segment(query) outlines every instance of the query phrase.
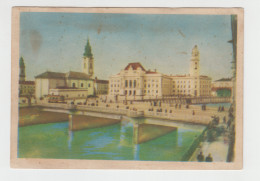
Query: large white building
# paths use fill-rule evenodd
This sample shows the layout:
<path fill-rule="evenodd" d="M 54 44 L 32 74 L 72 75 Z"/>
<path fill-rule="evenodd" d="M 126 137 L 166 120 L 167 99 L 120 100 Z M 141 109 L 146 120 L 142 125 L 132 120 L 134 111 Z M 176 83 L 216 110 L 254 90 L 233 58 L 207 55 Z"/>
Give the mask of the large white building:
<path fill-rule="evenodd" d="M 171 93 L 170 88 L 171 90 L 171 78 L 156 71 L 149 71 L 151 70 L 146 71 L 144 67 L 138 62 L 134 63 L 129 63 L 119 74 L 111 76 L 109 80 L 109 93 L 110 97 L 114 97 L 117 100 L 140 100 L 152 98 L 161 98 L 164 96 L 169 96 Z"/>
<path fill-rule="evenodd" d="M 155 70 L 155 71 L 146 70 L 139 62 L 134 63 L 130 63 L 122 70 L 117 74 L 110 77 L 109 82 L 109 94 L 110 98 L 114 98 L 116 100 L 134 100 L 153 99 L 166 97 L 171 96 L 197 96 L 195 97 L 204 96 L 211 96 L 211 78 L 207 76 L 200 75 L 200 54 L 197 45 L 192 49 L 192 56 L 190 61 L 190 65 L 189 74 L 185 75 L 179 75 L 171 76 L 160 73 Z"/>

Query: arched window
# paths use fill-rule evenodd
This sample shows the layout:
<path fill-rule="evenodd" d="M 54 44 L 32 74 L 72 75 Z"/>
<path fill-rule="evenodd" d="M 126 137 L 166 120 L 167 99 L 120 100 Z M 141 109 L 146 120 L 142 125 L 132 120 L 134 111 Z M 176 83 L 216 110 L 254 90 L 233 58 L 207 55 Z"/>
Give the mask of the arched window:
<path fill-rule="evenodd" d="M 125 87 L 128 87 L 128 82 L 129 81 L 125 80 Z"/>
<path fill-rule="evenodd" d="M 75 83 L 72 83 L 72 87 L 75 88 Z"/>

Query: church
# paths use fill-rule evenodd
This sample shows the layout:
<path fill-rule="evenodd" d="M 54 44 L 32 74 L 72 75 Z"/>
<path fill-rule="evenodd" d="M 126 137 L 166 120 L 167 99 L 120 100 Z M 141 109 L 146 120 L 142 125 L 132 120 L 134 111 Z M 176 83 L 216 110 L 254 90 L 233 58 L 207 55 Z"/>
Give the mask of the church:
<path fill-rule="evenodd" d="M 47 71 L 43 73 L 36 76 L 35 79 L 35 95 L 37 100 L 41 100 L 45 97 L 56 96 L 63 96 L 67 103 L 70 99 L 72 102 L 76 100 L 84 100 L 88 97 L 95 94 L 95 89 L 94 80 L 94 58 L 92 53 L 90 44 L 88 39 L 86 44 L 85 49 L 82 60 L 82 72 L 70 71 L 66 73 L 56 72 Z"/>

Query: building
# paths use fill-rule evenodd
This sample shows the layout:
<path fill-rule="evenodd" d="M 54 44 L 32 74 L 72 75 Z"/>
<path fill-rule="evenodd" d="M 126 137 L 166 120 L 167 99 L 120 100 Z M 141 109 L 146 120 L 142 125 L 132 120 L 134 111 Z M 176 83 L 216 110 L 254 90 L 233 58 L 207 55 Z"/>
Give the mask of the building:
<path fill-rule="evenodd" d="M 22 56 L 19 60 L 19 103 L 30 103 L 34 102 L 35 94 L 35 82 L 33 81 L 26 81 L 25 66 L 24 60 Z"/>
<path fill-rule="evenodd" d="M 47 71 L 35 77 L 36 87 L 36 99 L 39 99 L 45 97 L 43 96 L 52 95 L 55 91 L 55 93 L 59 93 L 64 91 L 64 89 L 69 92 L 69 89 L 72 89 L 72 92 L 78 91 L 80 95 L 81 93 L 82 95 L 82 90 L 86 90 L 87 94 L 86 96 L 86 92 L 84 96 L 86 97 L 89 95 L 93 95 L 94 93 L 94 80 L 90 78 L 90 76 L 84 73 L 80 72 L 73 72 L 71 71 L 67 73 L 53 72 Z M 65 98 L 69 98 L 66 95 Z"/>
<path fill-rule="evenodd" d="M 188 75 L 177 75 L 171 76 L 160 73 L 155 70 L 154 71 L 148 70 L 148 71 L 138 62 L 133 63 L 129 63 L 126 67 L 117 74 L 110 77 L 109 82 L 109 96 L 115 100 L 133 100 L 154 99 L 158 99 L 171 96 L 177 96 L 175 97 L 186 96 L 193 96 L 197 97 L 210 96 L 211 94 L 211 78 L 204 75 L 200 75 L 200 53 L 196 44 L 192 50 L 192 56 L 190 62 L 190 67 Z"/>
<path fill-rule="evenodd" d="M 94 74 L 94 60 L 90 44 L 88 39 L 83 56 L 82 65 L 82 72 L 70 71 L 66 73 L 56 72 L 47 71 L 43 73 L 36 76 L 35 81 L 36 90 L 35 91 L 36 99 L 42 99 L 48 95 L 63 96 L 65 97 L 65 100 L 80 98 L 81 99 L 94 94 L 94 82 L 93 78 Z"/>
<path fill-rule="evenodd" d="M 171 78 L 168 76 L 160 73 L 156 71 L 147 70 L 138 62 L 130 63 L 119 73 L 110 77 L 109 82 L 109 94 L 110 98 L 115 98 L 115 100 L 138 100 L 158 98 L 162 98 L 163 96 L 167 96 L 171 95 Z"/>
<path fill-rule="evenodd" d="M 224 97 L 230 97 L 232 93 L 233 86 L 233 82 L 231 78 L 223 78 L 218 80 L 217 80 L 212 83 L 212 94 L 213 96 Z"/>
<path fill-rule="evenodd" d="M 199 97 L 210 96 L 211 94 L 211 78 L 207 76 L 203 75 L 200 75 L 200 53 L 196 44 L 192 50 L 192 54 L 190 62 L 190 67 L 189 74 L 187 75 L 179 75 L 171 76 L 172 80 L 172 95 L 175 96 L 192 96 Z"/>
<path fill-rule="evenodd" d="M 108 93 L 108 88 L 109 82 L 110 81 L 106 80 L 97 79 L 97 76 L 94 80 L 95 94 L 98 95 L 107 95 Z"/>

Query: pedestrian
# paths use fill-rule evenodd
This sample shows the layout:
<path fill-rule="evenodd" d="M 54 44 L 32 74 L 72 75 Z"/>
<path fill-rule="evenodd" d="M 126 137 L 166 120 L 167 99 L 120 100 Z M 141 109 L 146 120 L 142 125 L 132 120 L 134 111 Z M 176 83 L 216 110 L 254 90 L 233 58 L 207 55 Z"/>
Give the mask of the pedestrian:
<path fill-rule="evenodd" d="M 204 156 L 202 152 L 200 152 L 200 153 L 197 157 L 198 162 L 203 162 L 204 160 Z"/>
<path fill-rule="evenodd" d="M 205 160 L 207 162 L 212 162 L 213 160 L 213 159 L 210 153 L 209 153 Z"/>

